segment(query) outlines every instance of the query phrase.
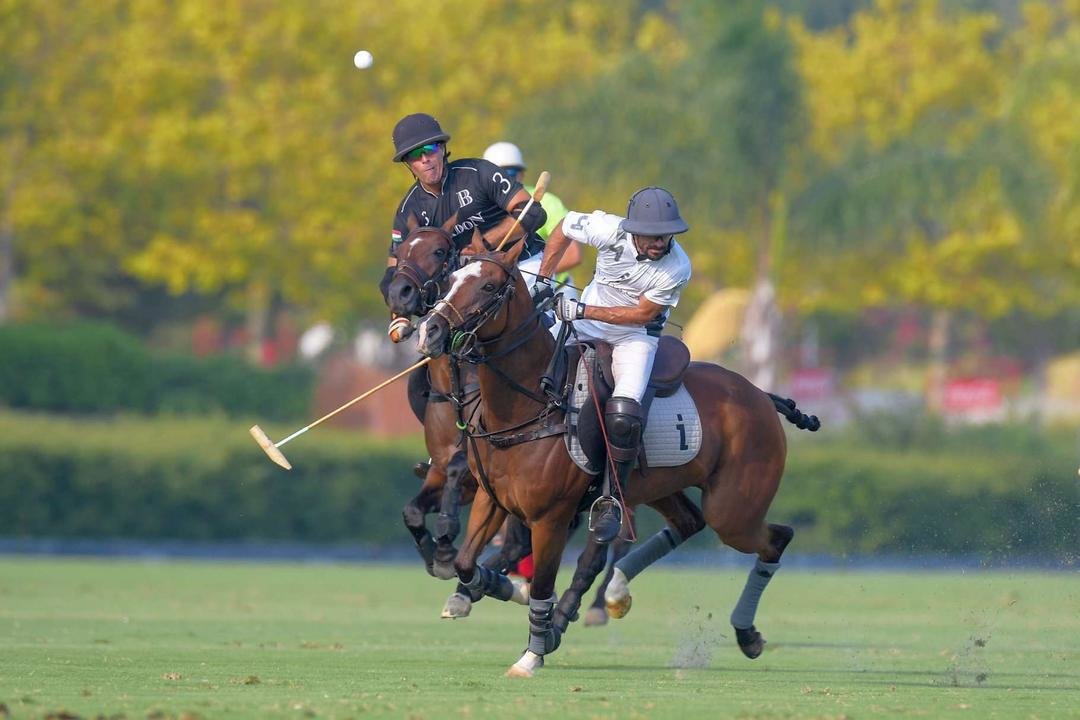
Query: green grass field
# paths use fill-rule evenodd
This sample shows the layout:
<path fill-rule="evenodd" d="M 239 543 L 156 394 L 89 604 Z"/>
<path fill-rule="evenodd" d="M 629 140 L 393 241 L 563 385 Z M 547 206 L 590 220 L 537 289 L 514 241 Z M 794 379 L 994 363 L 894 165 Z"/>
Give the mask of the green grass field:
<path fill-rule="evenodd" d="M 634 608 L 626 618 L 601 628 L 572 627 L 561 648 L 534 680 L 508 680 L 502 675 L 527 643 L 525 608 L 484 600 L 467 620 L 440 621 L 438 613 L 452 586 L 427 577 L 419 567 L 161 562 L 0 558 L 0 704 L 0 718 L 88 717 L 163 718 L 448 718 L 837 718 L 896 717 L 1031 718 L 1080 717 L 1080 577 L 1075 573 L 898 573 L 781 571 L 767 591 L 757 620 L 769 643 L 762 658 L 749 662 L 737 651 L 727 619 L 746 571 L 656 569 L 633 581 Z"/>

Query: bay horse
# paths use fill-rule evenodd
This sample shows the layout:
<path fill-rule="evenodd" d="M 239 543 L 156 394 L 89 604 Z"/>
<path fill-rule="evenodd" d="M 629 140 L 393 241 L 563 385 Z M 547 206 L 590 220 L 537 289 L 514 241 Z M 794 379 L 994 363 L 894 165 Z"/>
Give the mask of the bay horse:
<path fill-rule="evenodd" d="M 431 398 L 440 400 L 438 408 L 429 403 L 424 413 L 425 440 L 432 458 L 431 468 L 419 495 L 406 508 L 406 523 L 420 547 L 422 542 L 431 544 L 420 507 L 433 507 L 441 487 L 441 510 L 436 523 L 438 543 L 436 547 L 434 575 L 448 580 L 446 561 L 453 559 L 453 542 L 459 528 L 456 515 L 458 506 L 472 501 L 477 489 L 475 477 L 468 470 L 460 426 L 476 408 L 477 372 L 473 364 L 459 364 L 444 355 L 429 363 L 432 389 Z M 386 304 L 395 315 L 420 317 L 436 305 L 447 287 L 449 274 L 458 268 L 459 255 L 450 233 L 457 215 L 439 227 L 421 226 L 414 216 L 407 219 L 408 234 L 395 250 L 397 265 L 387 289 Z M 587 544 L 574 577 L 560 604 L 558 621 L 564 631 L 570 621 L 576 619 L 583 594 L 588 591 L 596 575 L 607 565 L 607 547 Z M 484 562 L 488 568 L 502 574 L 530 551 L 528 529 L 514 527 L 522 522 L 512 515 L 501 552 Z M 461 583 L 444 606 L 443 617 L 462 617 L 468 615 L 472 603 L 484 595 L 483 589 L 469 589 Z M 604 624 L 608 618 L 602 595 L 613 574 L 611 570 L 598 588 L 596 598 L 586 616 L 586 625 Z M 630 547 L 630 542 L 620 537 L 611 544 L 613 562 L 624 556 Z M 473 247 L 484 247 L 478 231 L 474 231 Z M 495 596 L 505 600 L 505 583 Z"/>
<path fill-rule="evenodd" d="M 572 461 L 559 434 L 544 435 L 540 428 L 560 419 L 559 409 L 544 405 L 539 383 L 555 348 L 551 335 L 544 331 L 515 264 L 521 243 L 504 252 L 475 251 L 464 266 L 450 275 L 450 289 L 418 326 L 418 351 L 432 358 L 455 353 L 479 365 L 482 428 L 488 437 L 469 453 L 470 468 L 485 490 L 475 496 L 465 539 L 454 563 L 462 583 L 469 587 L 488 585 L 491 575 L 476 563 L 476 557 L 509 512 L 518 516 L 531 528 L 535 569 L 530 591 L 528 650 L 506 671 L 509 677 L 532 677 L 562 640 L 553 593 L 557 569 L 567 538 L 567 529 L 592 479 Z M 778 489 L 786 460 L 786 438 L 777 416 L 780 402 L 739 375 L 713 364 L 693 362 L 681 378 L 700 414 L 702 431 L 701 451 L 689 463 L 676 467 L 649 468 L 647 478 L 637 471 L 630 477 L 624 499 L 627 506 L 649 504 L 665 518 L 668 525 L 618 562 L 606 595 L 608 611 L 619 618 L 630 609 L 629 580 L 708 524 L 723 542 L 738 551 L 758 556 L 731 618 L 740 650 L 752 660 L 761 654 L 765 641 L 754 625 L 757 604 L 794 532 L 790 527 L 766 523 L 765 515 Z M 531 431 L 535 440 L 495 446 L 493 439 L 525 436 Z M 681 491 L 691 486 L 701 488 L 700 507 Z"/>
<path fill-rule="evenodd" d="M 403 508 L 403 518 L 429 574 L 440 579 L 453 579 L 457 574 L 452 564 L 457 552 L 454 542 L 460 530 L 459 508 L 471 503 L 477 490 L 476 480 L 470 473 L 460 431 L 456 428 L 462 406 L 468 408 L 478 400 L 475 369 L 461 375 L 445 358 L 431 362 L 410 376 L 409 392 L 412 409 L 422 424 L 430 462 L 417 465 L 425 470 L 420 491 Z M 421 315 L 429 310 L 438 299 L 444 281 L 457 265 L 457 254 L 451 241 L 450 230 L 456 221 L 456 215 L 441 227 L 420 227 L 415 218 L 409 217 L 409 233 L 395 253 L 398 263 L 385 298 L 391 311 L 400 316 Z M 504 571 L 530 552 L 529 546 L 520 542 L 520 533 L 508 533 L 509 539 L 491 559 L 488 566 Z M 444 618 L 466 617 L 473 602 L 483 596 L 469 595 L 463 585 L 447 601 L 442 614 Z M 415 263 L 410 251 L 417 236 L 432 238 L 425 257 L 427 269 Z M 437 511 L 434 537 L 427 526 L 426 516 Z"/>

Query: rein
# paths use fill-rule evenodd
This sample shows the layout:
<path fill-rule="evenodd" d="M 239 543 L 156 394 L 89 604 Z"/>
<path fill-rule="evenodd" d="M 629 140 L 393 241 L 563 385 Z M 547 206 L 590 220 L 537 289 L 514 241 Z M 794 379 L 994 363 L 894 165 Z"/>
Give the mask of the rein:
<path fill-rule="evenodd" d="M 447 242 L 447 257 L 435 273 L 430 275 L 415 263 L 408 259 L 399 258 L 395 271 L 394 276 L 403 276 L 416 287 L 419 293 L 423 312 L 429 311 L 439 302 L 439 298 L 442 293 L 442 286 L 452 272 L 457 269 L 459 256 L 449 232 L 441 227 L 428 226 L 414 229 L 402 242 L 403 244 L 422 232 L 435 232 Z"/>

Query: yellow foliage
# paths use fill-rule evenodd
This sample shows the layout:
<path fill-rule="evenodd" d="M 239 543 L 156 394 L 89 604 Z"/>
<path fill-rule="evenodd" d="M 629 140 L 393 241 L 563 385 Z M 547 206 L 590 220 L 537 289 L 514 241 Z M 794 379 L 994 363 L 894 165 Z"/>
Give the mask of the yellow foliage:
<path fill-rule="evenodd" d="M 704 301 L 685 327 L 682 339 L 689 349 L 692 357 L 698 360 L 716 360 L 735 345 L 738 339 L 743 319 L 750 297 L 750 291 L 744 288 L 729 288 L 717 292 Z"/>
<path fill-rule="evenodd" d="M 857 13 L 848 26 L 821 33 L 810 32 L 795 18 L 788 25 L 798 53 L 798 69 L 803 79 L 812 127 L 813 147 L 825 157 L 838 159 L 855 133 L 864 136 L 876 149 L 910 133 L 915 125 L 931 113 L 972 110 L 990 114 L 1000 101 L 1001 79 L 992 54 L 990 37 L 998 28 L 997 18 L 989 13 L 947 15 L 934 0 L 925 0 L 915 3 L 880 0 L 870 9 Z"/>

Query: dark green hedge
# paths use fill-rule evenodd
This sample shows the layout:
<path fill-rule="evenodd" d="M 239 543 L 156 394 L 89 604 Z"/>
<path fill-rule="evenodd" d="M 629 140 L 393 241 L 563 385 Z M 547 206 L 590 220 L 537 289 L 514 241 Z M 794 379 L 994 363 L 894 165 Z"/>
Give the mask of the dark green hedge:
<path fill-rule="evenodd" d="M 4 413 L 0 415 L 0 535 L 11 537 L 119 538 L 208 540 L 263 539 L 321 542 L 351 541 L 396 542 L 408 539 L 400 525 L 400 507 L 419 488 L 410 466 L 424 456 L 421 437 L 390 443 L 367 440 L 357 434 L 319 428 L 283 448 L 295 466 L 288 472 L 271 463 L 250 437 L 247 423 L 212 420 L 60 420 L 32 414 Z M 291 431 L 283 427 L 262 426 L 275 439 Z"/>
<path fill-rule="evenodd" d="M 400 521 L 400 508 L 419 487 L 409 468 L 425 455 L 420 437 L 387 443 L 320 427 L 284 448 L 296 468 L 289 473 L 270 463 L 249 437 L 246 423 L 222 420 L 74 421 L 17 413 L 0 414 L 0 535 L 11 537 L 83 537 L 212 540 L 258 539 L 323 542 L 409 543 Z M 856 436 L 802 435 L 792 441 L 785 478 L 769 518 L 796 526 L 798 552 L 978 555 L 996 559 L 1021 555 L 1053 559 L 1074 558 L 1080 511 L 1075 432 L 1047 433 L 986 429 L 984 435 L 946 434 L 933 450 L 875 446 Z M 266 428 L 273 438 L 281 437 L 294 428 Z"/>
<path fill-rule="evenodd" d="M 62 326 L 30 325 L 0 326 L 0 405 L 21 409 L 87 414 L 123 411 L 145 413 L 224 413 L 231 416 L 249 415 L 287 421 L 307 416 L 315 381 L 310 370 L 299 367 L 265 370 L 254 368 L 238 358 L 222 356 L 207 359 L 150 353 L 136 338 L 106 324 L 76 323 Z"/>

